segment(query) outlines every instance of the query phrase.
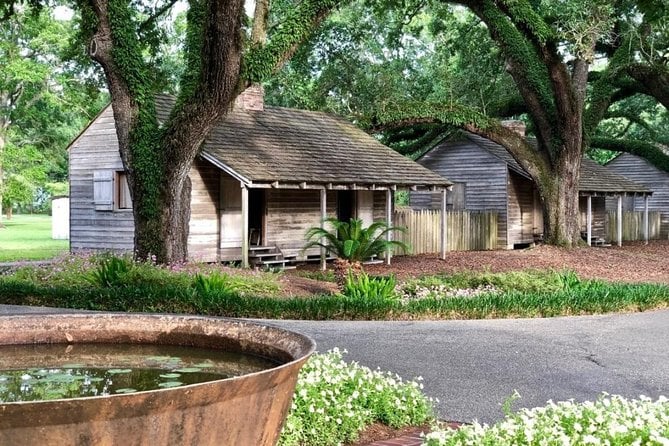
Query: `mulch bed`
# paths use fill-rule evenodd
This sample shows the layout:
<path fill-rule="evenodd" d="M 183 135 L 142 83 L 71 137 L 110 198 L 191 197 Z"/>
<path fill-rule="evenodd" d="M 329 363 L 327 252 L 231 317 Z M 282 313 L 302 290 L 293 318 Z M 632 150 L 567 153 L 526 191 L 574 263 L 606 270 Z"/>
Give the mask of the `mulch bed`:
<path fill-rule="evenodd" d="M 437 255 L 398 256 L 393 258 L 390 267 L 383 264 L 368 265 L 364 268 L 368 273 L 376 275 L 394 274 L 401 280 L 413 277 L 440 274 L 450 274 L 463 271 L 500 272 L 529 269 L 574 270 L 581 278 L 600 279 L 609 281 L 628 282 L 669 283 L 669 240 L 657 240 L 645 245 L 641 242 L 626 242 L 623 247 L 583 247 L 567 249 L 544 245 L 520 250 L 479 251 L 449 252 L 445 260 L 441 260 Z M 287 295 L 300 296 L 329 293 L 336 289 L 332 284 L 298 276 L 299 271 L 317 270 L 319 265 L 309 264 L 288 272 L 282 280 Z"/>

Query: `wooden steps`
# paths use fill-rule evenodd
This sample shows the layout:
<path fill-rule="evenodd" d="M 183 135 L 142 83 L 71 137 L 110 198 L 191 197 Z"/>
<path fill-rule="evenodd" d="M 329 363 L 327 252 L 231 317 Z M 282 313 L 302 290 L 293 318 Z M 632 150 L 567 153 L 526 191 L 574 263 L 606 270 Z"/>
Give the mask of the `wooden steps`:
<path fill-rule="evenodd" d="M 275 246 L 251 246 L 249 249 L 249 261 L 251 266 L 258 268 L 271 270 L 274 269 L 284 270 L 297 268 L 293 264 L 295 260 L 295 256 L 284 256 L 280 249 Z"/>

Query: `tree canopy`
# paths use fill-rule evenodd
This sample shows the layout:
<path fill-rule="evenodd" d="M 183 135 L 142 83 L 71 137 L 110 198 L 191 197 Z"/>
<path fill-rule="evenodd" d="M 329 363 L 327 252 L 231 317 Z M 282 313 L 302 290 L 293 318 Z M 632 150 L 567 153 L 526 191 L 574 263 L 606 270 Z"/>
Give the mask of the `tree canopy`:
<path fill-rule="evenodd" d="M 302 100 L 308 106 L 323 107 L 346 113 L 368 128 L 383 132 L 386 141 L 408 152 L 426 148 L 452 127 L 463 128 L 503 144 L 534 179 L 544 203 L 547 241 L 571 246 L 580 240 L 578 218 L 578 175 L 581 157 L 589 148 L 624 150 L 642 155 L 661 167 L 667 158 L 657 146 L 666 140 L 666 120 L 667 28 L 667 5 L 660 1 L 606 1 L 564 0 L 559 2 L 520 0 L 407 1 L 372 0 L 353 3 L 352 12 L 341 11 L 339 20 L 354 20 L 352 42 L 338 43 L 341 25 L 335 15 L 275 82 L 274 89 L 290 99 L 291 82 L 307 92 L 329 97 L 327 102 Z M 500 126 L 498 118 L 524 118 L 535 144 Z M 333 89 L 329 67 L 344 73 L 344 81 Z"/>
<path fill-rule="evenodd" d="M 0 162 L 0 203 L 9 213 L 14 204 L 32 204 L 36 189 L 45 189 L 47 182 L 64 182 L 67 178 L 67 167 L 66 146 L 86 122 L 99 110 L 104 94 L 95 78 L 85 74 L 87 67 L 67 62 L 70 52 L 70 41 L 74 33 L 72 21 L 55 19 L 51 10 L 44 9 L 36 10 L 24 4 L 16 7 L 11 16 L 0 22 Z"/>

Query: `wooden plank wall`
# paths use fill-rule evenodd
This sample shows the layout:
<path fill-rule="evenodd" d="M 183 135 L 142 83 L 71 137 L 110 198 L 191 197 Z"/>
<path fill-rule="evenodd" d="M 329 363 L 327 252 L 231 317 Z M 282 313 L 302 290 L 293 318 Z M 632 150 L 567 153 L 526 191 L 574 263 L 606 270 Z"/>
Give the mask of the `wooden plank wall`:
<path fill-rule="evenodd" d="M 189 225 L 188 250 L 190 259 L 195 261 L 214 262 L 219 259 L 218 245 L 219 237 L 219 223 L 218 210 L 220 199 L 220 170 L 206 161 L 197 159 L 194 163 L 189 175 L 191 180 L 191 217 Z"/>
<path fill-rule="evenodd" d="M 91 124 L 69 148 L 70 211 L 70 246 L 72 251 L 101 250 L 132 251 L 134 244 L 134 223 L 132 210 L 96 211 L 93 200 L 93 170 L 103 170 L 122 171 L 123 167 L 119 154 L 114 120 L 111 106 L 108 106 Z"/>
<path fill-rule="evenodd" d="M 100 170 L 124 171 L 119 152 L 112 109 L 108 106 L 91 124 L 70 147 L 69 156 L 71 247 L 72 252 L 92 250 L 132 252 L 134 245 L 134 223 L 132 210 L 126 209 L 120 210 L 96 211 L 93 200 L 93 171 Z M 217 217 L 218 195 L 218 169 L 203 161 L 196 161 L 190 174 L 192 183 L 192 201 L 189 242 L 189 253 L 192 258 L 205 261 L 216 261 L 217 254 L 218 221 Z"/>
<path fill-rule="evenodd" d="M 633 241 L 644 240 L 644 211 L 625 211 L 623 214 L 623 241 Z M 661 235 L 660 227 L 661 225 L 661 213 L 658 211 L 649 212 L 649 239 L 654 240 L 660 239 Z M 606 239 L 617 243 L 617 211 L 607 211 L 606 228 L 607 234 Z"/>
<path fill-rule="evenodd" d="M 606 240 L 611 240 L 607 237 L 606 222 L 607 217 L 606 214 L 606 198 L 601 196 L 592 198 L 592 235 L 595 237 L 600 237 Z M 581 231 L 587 231 L 587 197 L 579 197 L 579 204 L 580 218 L 579 220 Z"/>
<path fill-rule="evenodd" d="M 493 212 L 447 211 L 447 251 L 490 250 L 497 249 L 498 245 L 497 235 L 498 215 Z M 411 254 L 434 253 L 441 252 L 441 211 L 433 210 L 418 210 L 404 209 L 394 211 L 394 225 L 408 228 L 405 233 L 396 233 L 396 238 L 409 245 Z M 399 255 L 405 254 L 401 249 Z"/>
<path fill-rule="evenodd" d="M 465 183 L 465 209 L 469 211 L 488 212 L 495 212 L 498 217 L 498 232 L 497 236 L 498 248 L 507 249 L 507 180 L 508 168 L 506 163 L 486 150 L 468 140 L 446 141 L 433 149 L 418 160 L 420 164 L 454 182 Z M 429 208 L 431 199 L 429 195 L 412 192 L 409 197 L 412 208 Z"/>
<path fill-rule="evenodd" d="M 509 173 L 508 192 L 508 248 L 512 249 L 514 244 L 520 244 L 533 243 L 535 239 L 534 235 L 543 232 L 543 228 L 539 228 L 535 220 L 536 214 L 542 210 L 535 209 L 534 190 L 534 183 L 531 181 L 514 172 L 510 171 Z"/>
<path fill-rule="evenodd" d="M 266 197 L 267 207 L 266 220 L 268 245 L 276 245 L 286 255 L 296 255 L 301 257 L 301 251 L 306 242 L 305 235 L 309 228 L 320 225 L 321 218 L 320 209 L 320 190 L 268 189 Z M 327 191 L 327 217 L 336 217 L 336 191 Z M 317 249 L 309 252 L 309 254 L 318 253 Z"/>
<path fill-rule="evenodd" d="M 669 173 L 660 170 L 641 157 L 624 153 L 619 156 L 610 162 L 606 167 L 636 182 L 644 185 L 650 189 L 653 193 L 649 200 L 649 211 L 660 211 L 661 226 L 659 236 L 660 240 L 669 238 Z M 644 211 L 644 201 L 643 197 L 637 197 L 633 202 L 633 207 L 624 210 Z M 614 210 L 616 205 L 614 200 L 609 200 L 608 204 L 608 210 Z"/>

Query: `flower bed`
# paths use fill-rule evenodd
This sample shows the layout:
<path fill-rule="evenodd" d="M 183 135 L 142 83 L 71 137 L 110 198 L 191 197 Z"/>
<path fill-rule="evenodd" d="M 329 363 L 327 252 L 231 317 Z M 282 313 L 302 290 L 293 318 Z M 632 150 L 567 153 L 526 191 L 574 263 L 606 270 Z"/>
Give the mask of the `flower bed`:
<path fill-rule="evenodd" d="M 425 436 L 424 446 L 477 445 L 515 446 L 528 445 L 648 445 L 669 446 L 669 400 L 664 396 L 654 401 L 646 397 L 628 400 L 624 397 L 604 394 L 595 402 L 576 403 L 572 401 L 555 403 L 550 402 L 544 407 L 521 410 L 515 414 L 511 414 L 503 421 L 491 426 L 475 423 L 456 430 L 447 429 L 435 431 Z"/>

